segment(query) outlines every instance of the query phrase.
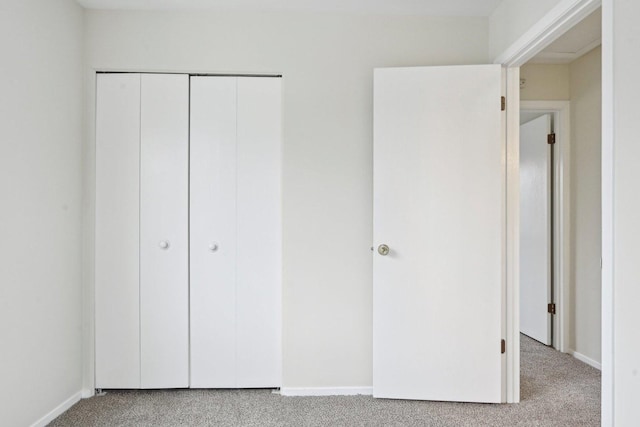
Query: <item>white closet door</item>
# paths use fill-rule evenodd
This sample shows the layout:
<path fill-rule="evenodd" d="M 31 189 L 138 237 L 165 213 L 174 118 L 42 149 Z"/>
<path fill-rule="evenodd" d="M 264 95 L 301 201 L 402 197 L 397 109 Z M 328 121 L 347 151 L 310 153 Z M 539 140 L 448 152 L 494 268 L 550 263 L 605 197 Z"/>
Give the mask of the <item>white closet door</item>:
<path fill-rule="evenodd" d="M 280 176 L 281 98 L 280 79 L 261 78 L 192 77 L 191 83 L 191 292 L 191 387 L 215 388 L 276 387 L 280 385 L 281 348 L 280 291 L 281 273 Z"/>
<path fill-rule="evenodd" d="M 237 149 L 237 240 L 237 326 L 237 387 L 280 387 L 281 377 L 281 210 L 281 78 L 245 78 L 238 78 Z"/>
<path fill-rule="evenodd" d="M 141 149 L 140 180 L 141 189 L 140 210 L 140 260 L 141 388 L 170 388 L 189 387 L 188 298 L 188 148 L 189 84 L 188 75 L 143 74 L 141 80 Z"/>
<path fill-rule="evenodd" d="M 98 74 L 97 80 L 96 143 L 95 303 L 95 372 L 97 388 L 140 388 L 139 313 L 139 165 L 140 105 L 140 74 Z"/>
<path fill-rule="evenodd" d="M 236 382 L 236 219 L 236 77 L 191 77 L 190 213 L 191 355 L 191 388 L 236 388 Z"/>

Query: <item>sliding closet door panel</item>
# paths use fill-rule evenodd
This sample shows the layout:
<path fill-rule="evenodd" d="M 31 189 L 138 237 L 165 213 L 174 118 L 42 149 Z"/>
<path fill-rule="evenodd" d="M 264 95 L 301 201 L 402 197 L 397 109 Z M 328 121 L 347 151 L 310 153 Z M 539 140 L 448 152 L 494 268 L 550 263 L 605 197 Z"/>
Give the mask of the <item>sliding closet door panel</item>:
<path fill-rule="evenodd" d="M 188 147 L 189 83 L 187 75 L 143 74 L 141 78 L 141 154 L 140 181 L 141 189 L 140 212 L 140 295 L 141 325 L 141 388 L 170 388 L 189 387 L 188 300 Z"/>
<path fill-rule="evenodd" d="M 95 372 L 97 388 L 140 388 L 139 313 L 139 192 L 140 74 L 97 74 L 96 142 L 95 293 Z"/>
<path fill-rule="evenodd" d="M 195 388 L 236 388 L 236 382 L 236 197 L 236 77 L 192 77 L 191 81 L 190 166 L 190 211 L 191 355 L 191 386 Z"/>
<path fill-rule="evenodd" d="M 237 312 L 237 387 L 275 387 L 281 384 L 281 179 L 281 78 L 238 78 L 237 159 L 237 228 L 238 232 L 236 308 Z"/>

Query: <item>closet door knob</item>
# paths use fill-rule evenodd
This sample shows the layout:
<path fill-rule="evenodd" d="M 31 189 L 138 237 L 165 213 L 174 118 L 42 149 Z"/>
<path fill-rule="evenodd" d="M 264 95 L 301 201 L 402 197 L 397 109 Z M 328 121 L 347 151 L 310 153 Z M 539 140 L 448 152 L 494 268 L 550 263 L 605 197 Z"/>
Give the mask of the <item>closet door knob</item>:
<path fill-rule="evenodd" d="M 378 248 L 378 253 L 383 256 L 387 256 L 389 254 L 390 250 L 389 246 L 385 244 L 381 244 Z"/>
<path fill-rule="evenodd" d="M 164 240 L 159 242 L 159 247 L 164 250 L 168 249 L 170 245 L 168 241 Z"/>
<path fill-rule="evenodd" d="M 212 243 L 210 244 L 209 245 L 209 250 L 212 252 L 214 252 L 218 251 L 219 247 L 220 246 L 216 243 Z"/>

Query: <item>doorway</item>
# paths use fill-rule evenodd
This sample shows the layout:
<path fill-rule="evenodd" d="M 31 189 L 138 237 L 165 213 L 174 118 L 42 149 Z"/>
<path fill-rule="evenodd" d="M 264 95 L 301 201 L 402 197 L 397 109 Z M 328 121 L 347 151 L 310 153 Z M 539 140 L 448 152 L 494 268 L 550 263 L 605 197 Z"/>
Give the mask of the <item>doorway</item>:
<path fill-rule="evenodd" d="M 568 310 L 565 306 L 568 300 L 567 289 L 569 278 L 570 253 L 569 249 L 570 229 L 570 162 L 571 150 L 570 101 L 521 101 L 520 120 L 521 126 L 520 153 L 521 231 L 520 270 L 521 296 L 520 305 L 521 333 L 563 352 L 567 351 L 565 340 Z"/>
<path fill-rule="evenodd" d="M 519 260 L 519 128 L 520 100 L 569 100 L 569 90 L 564 98 L 549 96 L 533 98 L 528 96 L 527 91 L 534 87 L 531 83 L 526 68 L 532 66 L 529 61 L 595 11 L 600 11 L 601 2 L 597 0 L 583 0 L 570 4 L 563 3 L 546 14 L 542 20 L 525 35 L 494 60 L 507 67 L 507 91 L 516 102 L 508 104 L 507 149 L 507 244 L 509 248 L 506 259 L 507 273 L 507 313 L 508 317 L 507 334 L 512 344 L 507 343 L 513 356 L 508 359 L 507 382 L 509 402 L 520 401 L 520 363 Z M 603 251 L 597 254 L 597 273 L 588 272 L 592 277 L 603 278 L 601 288 L 596 293 L 598 298 L 602 298 L 602 306 L 596 310 L 602 321 L 602 326 L 598 323 L 593 326 L 602 334 L 602 344 L 598 343 L 597 350 L 601 355 L 603 364 L 602 387 L 602 420 L 611 420 L 612 403 L 611 312 L 612 303 L 611 294 L 611 219 L 610 201 L 611 167 L 611 134 L 609 126 L 611 117 L 611 5 L 605 8 L 604 28 L 602 32 L 605 40 L 601 62 L 604 66 L 604 72 L 597 80 L 597 85 L 602 89 L 597 91 L 598 100 L 597 106 L 604 114 L 604 125 L 598 112 L 596 122 L 605 132 L 591 130 L 591 136 L 596 137 L 604 152 L 602 170 L 600 163 L 595 166 L 601 171 L 598 181 L 603 183 L 604 211 L 595 228 L 602 229 L 603 235 L 601 242 Z M 556 83 L 552 78 L 537 88 L 543 88 L 545 95 L 557 93 L 556 86 L 547 83 Z M 521 78 L 525 78 L 528 89 L 520 89 Z M 604 253 L 605 262 L 602 270 L 601 257 Z M 591 188 L 600 185 L 596 183 L 590 183 Z M 580 245 L 572 242 L 572 248 Z M 603 67 L 596 67 L 599 73 Z M 573 354 L 578 359 L 580 354 Z"/>
<path fill-rule="evenodd" d="M 520 332 L 546 345 L 553 345 L 554 337 L 553 325 L 555 280 L 553 256 L 555 247 L 553 243 L 554 231 L 554 153 L 555 137 L 553 112 L 532 112 L 522 110 L 520 122 L 520 287 Z"/>
<path fill-rule="evenodd" d="M 521 120 L 526 123 L 536 115 L 550 114 L 555 141 L 550 175 L 552 179 L 549 216 L 550 226 L 548 259 L 550 267 L 549 282 L 542 284 L 548 287 L 548 321 L 554 325 L 549 328 L 552 346 L 598 369 L 601 367 L 601 259 L 601 146 L 601 54 L 600 50 L 601 26 L 601 11 L 597 9 L 556 40 L 520 69 Z M 526 262 L 521 258 L 521 274 L 525 274 Z M 525 243 L 525 231 L 521 229 L 521 245 Z M 521 295 L 524 280 L 521 275 Z"/>

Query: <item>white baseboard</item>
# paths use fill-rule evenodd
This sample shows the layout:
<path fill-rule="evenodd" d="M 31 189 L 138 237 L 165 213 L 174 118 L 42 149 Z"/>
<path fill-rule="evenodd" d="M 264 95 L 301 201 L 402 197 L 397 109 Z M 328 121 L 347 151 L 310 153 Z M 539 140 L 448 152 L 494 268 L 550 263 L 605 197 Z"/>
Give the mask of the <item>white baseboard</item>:
<path fill-rule="evenodd" d="M 95 389 L 84 389 L 83 388 L 81 396 L 83 400 L 84 399 L 92 397 L 95 395 Z"/>
<path fill-rule="evenodd" d="M 594 360 L 584 355 L 573 350 L 570 350 L 568 353 L 572 355 L 575 358 L 599 370 L 601 370 L 601 363 Z"/>
<path fill-rule="evenodd" d="M 80 400 L 82 396 L 82 392 L 77 392 L 59 405 L 47 414 L 34 423 L 33 423 L 31 427 L 44 427 L 52 421 L 71 407 Z"/>
<path fill-rule="evenodd" d="M 281 387 L 280 394 L 284 396 L 342 396 L 365 395 L 372 395 L 372 387 Z"/>

